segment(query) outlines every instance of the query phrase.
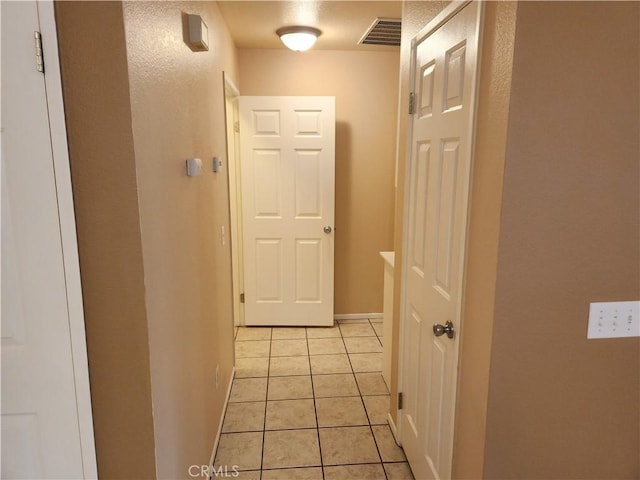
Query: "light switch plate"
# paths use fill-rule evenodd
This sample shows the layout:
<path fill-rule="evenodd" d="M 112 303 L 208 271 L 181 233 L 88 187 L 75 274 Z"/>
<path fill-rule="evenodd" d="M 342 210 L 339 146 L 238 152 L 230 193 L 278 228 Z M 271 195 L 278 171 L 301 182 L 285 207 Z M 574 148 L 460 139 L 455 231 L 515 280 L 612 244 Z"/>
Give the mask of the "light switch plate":
<path fill-rule="evenodd" d="M 640 337 L 640 301 L 625 301 L 623 302 L 598 302 L 590 304 L 589 318 L 587 339 L 605 338 Z"/>
<path fill-rule="evenodd" d="M 187 176 L 193 177 L 201 174 L 202 170 L 202 163 L 201 159 L 197 158 L 186 159 L 186 166 Z"/>

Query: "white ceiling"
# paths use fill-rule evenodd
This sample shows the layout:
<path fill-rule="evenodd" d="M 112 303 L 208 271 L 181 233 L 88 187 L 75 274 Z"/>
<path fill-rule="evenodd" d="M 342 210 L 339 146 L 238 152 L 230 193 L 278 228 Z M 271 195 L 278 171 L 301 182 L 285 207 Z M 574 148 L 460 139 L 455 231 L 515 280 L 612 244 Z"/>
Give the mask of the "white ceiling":
<path fill-rule="evenodd" d="M 288 1 L 253 1 L 237 0 L 235 1 L 218 1 L 218 5 L 238 48 L 285 48 L 275 33 L 277 29 L 284 26 L 297 25 L 312 26 L 320 29 L 322 34 L 313 48 L 323 50 L 393 51 L 399 47 L 364 45 L 357 43 L 378 17 L 401 19 L 402 4 L 400 0 L 390 1 L 331 0 L 319 1 L 308 0 Z"/>

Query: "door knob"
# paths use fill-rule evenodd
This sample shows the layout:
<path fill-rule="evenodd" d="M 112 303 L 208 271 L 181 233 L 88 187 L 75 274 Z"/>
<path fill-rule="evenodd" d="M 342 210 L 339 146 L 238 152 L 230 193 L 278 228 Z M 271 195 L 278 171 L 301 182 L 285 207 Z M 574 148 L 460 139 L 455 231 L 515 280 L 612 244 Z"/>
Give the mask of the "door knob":
<path fill-rule="evenodd" d="M 455 333 L 454 327 L 451 321 L 449 319 L 444 326 L 440 324 L 433 324 L 433 331 L 434 335 L 438 337 L 446 334 L 449 339 L 453 338 Z"/>
<path fill-rule="evenodd" d="M 323 229 L 324 233 L 328 234 L 332 232 L 332 227 L 330 226 L 325 226 Z"/>

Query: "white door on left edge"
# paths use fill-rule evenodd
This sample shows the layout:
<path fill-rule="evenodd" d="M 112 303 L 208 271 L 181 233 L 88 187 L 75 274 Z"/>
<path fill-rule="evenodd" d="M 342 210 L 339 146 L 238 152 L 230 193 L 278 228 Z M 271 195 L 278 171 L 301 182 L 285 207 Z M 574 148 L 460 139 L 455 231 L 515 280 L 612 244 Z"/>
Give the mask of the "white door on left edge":
<path fill-rule="evenodd" d="M 96 472 L 88 388 L 88 368 L 85 357 L 81 359 L 77 352 L 85 350 L 83 329 L 77 335 L 77 302 L 74 284 L 79 268 L 75 254 L 75 230 L 69 240 L 70 180 L 66 159 L 59 149 L 59 133 L 61 92 L 57 67 L 56 44 L 52 2 L 0 2 L 2 35 L 1 178 L 1 421 L 1 478 L 52 479 L 96 478 Z M 35 30 L 42 31 L 46 77 L 35 68 L 34 34 Z"/>
<path fill-rule="evenodd" d="M 335 97 L 266 97 L 240 96 L 241 179 L 242 195 L 245 314 L 245 325 L 327 326 L 333 323 L 335 130 Z"/>

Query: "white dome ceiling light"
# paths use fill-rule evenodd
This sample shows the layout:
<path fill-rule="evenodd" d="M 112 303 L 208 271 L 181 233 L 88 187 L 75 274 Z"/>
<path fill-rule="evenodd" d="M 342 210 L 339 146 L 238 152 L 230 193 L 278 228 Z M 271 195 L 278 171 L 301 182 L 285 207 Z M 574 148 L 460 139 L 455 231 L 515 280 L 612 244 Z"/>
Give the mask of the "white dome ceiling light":
<path fill-rule="evenodd" d="M 300 52 L 308 50 L 314 45 L 318 37 L 322 32 L 317 28 L 302 26 L 291 26 L 287 27 L 283 27 L 277 30 L 276 33 L 280 38 L 284 45 L 291 50 Z"/>

